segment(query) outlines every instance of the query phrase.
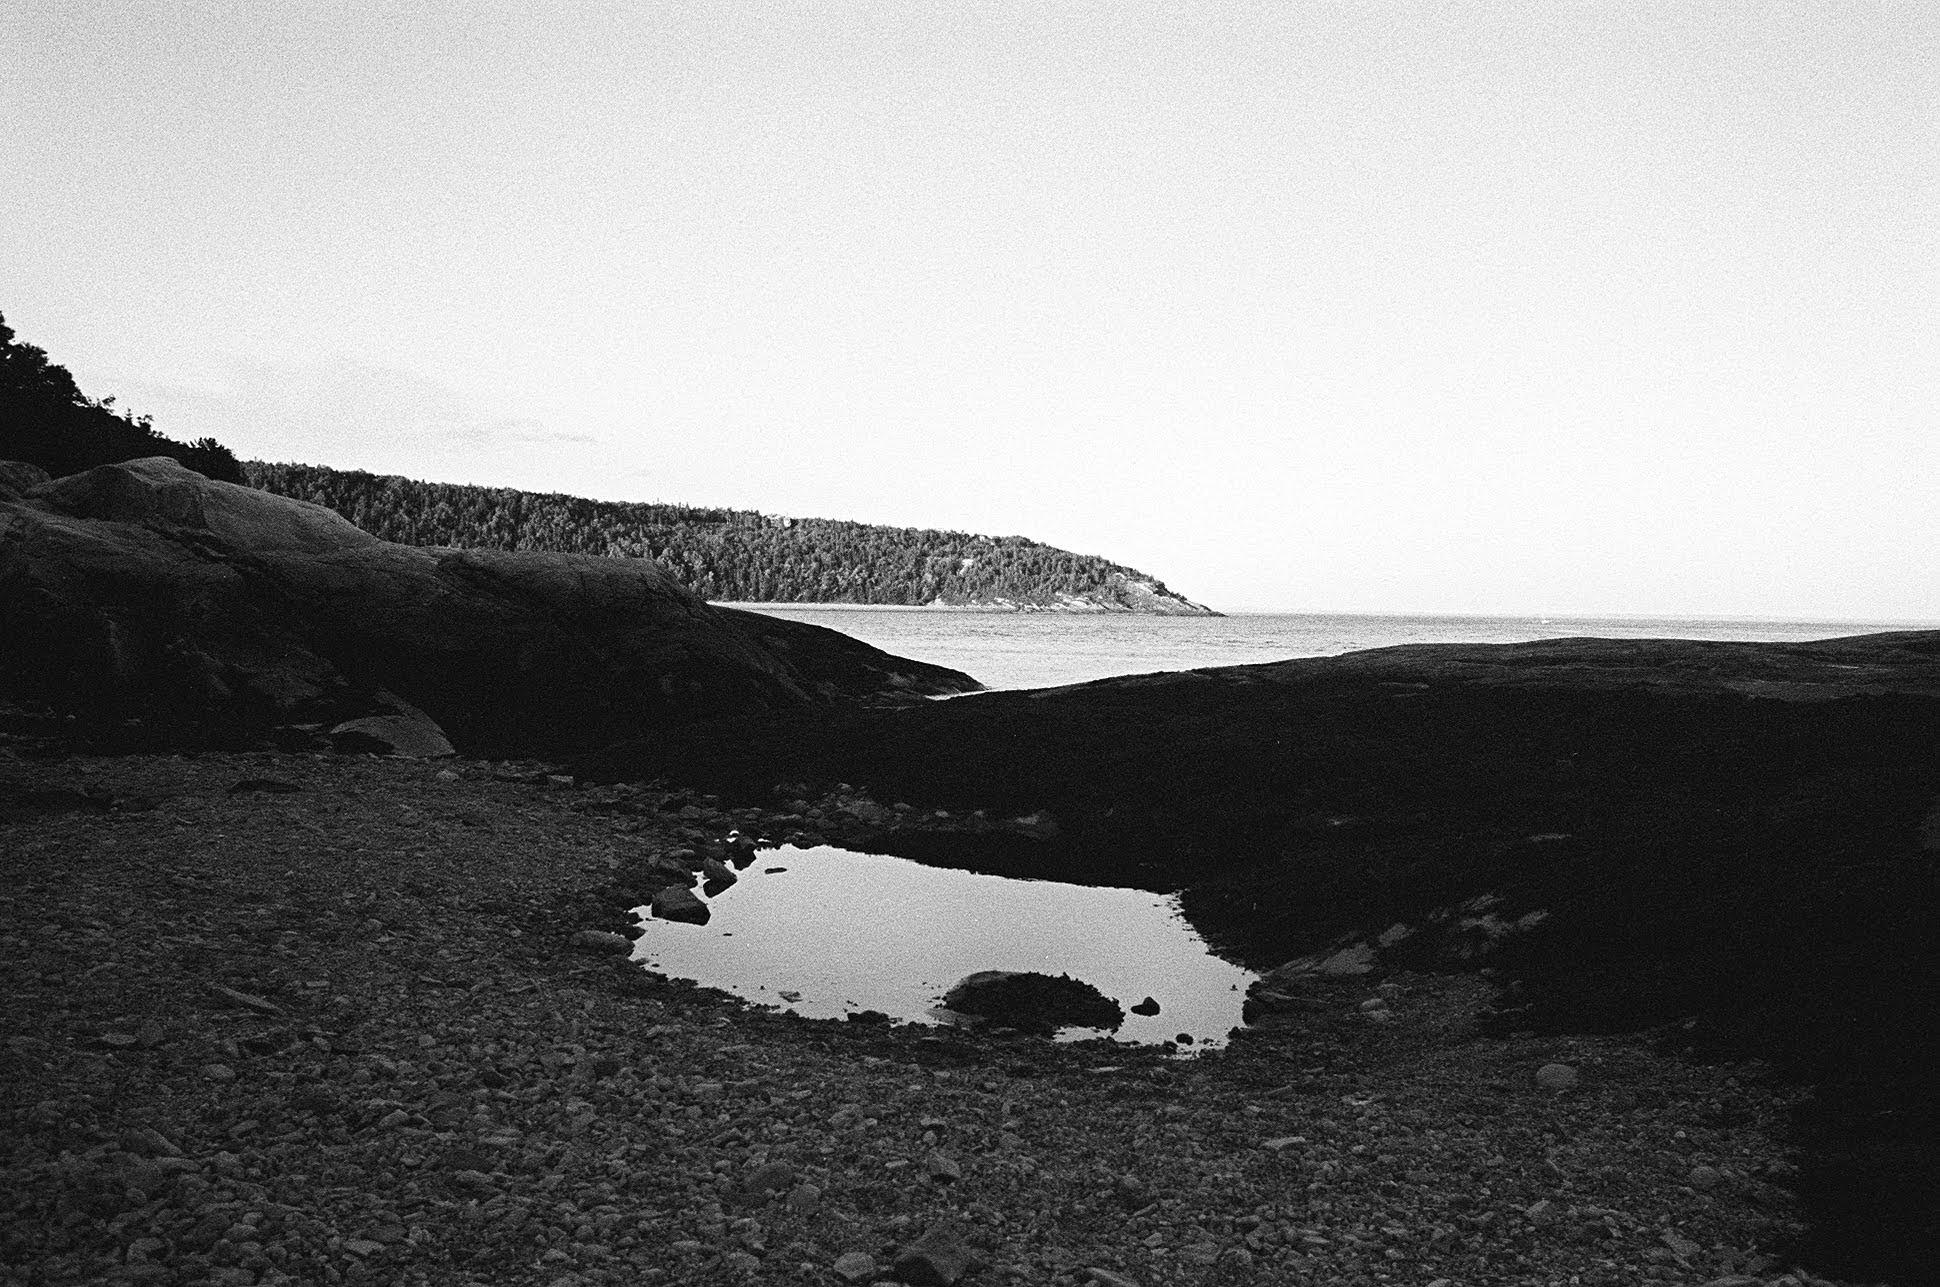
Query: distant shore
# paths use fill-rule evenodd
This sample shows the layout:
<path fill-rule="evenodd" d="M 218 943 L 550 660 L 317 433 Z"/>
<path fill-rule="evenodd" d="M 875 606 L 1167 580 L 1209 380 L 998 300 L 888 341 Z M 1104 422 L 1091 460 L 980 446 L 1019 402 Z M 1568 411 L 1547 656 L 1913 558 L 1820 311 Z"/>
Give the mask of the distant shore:
<path fill-rule="evenodd" d="M 846 602 L 758 602 L 709 600 L 710 605 L 738 610 L 765 611 L 796 609 L 834 609 L 852 611 L 898 613 L 936 613 L 1018 615 L 1043 614 L 1074 616 L 1190 616 L 1195 617 L 1224 615 L 1216 613 L 1173 613 L 1145 611 L 1137 609 L 1026 604 L 1020 605 L 983 604 L 950 605 L 946 604 L 870 604 Z"/>

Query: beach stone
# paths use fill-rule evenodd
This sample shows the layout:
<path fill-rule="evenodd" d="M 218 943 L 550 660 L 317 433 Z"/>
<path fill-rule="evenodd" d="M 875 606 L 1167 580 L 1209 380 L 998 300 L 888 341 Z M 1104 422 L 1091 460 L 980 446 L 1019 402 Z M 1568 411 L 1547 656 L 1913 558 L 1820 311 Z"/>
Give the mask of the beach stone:
<path fill-rule="evenodd" d="M 731 867 L 716 858 L 708 857 L 702 860 L 701 873 L 708 885 L 724 888 L 737 883 L 738 875 Z"/>
<path fill-rule="evenodd" d="M 1535 1074 L 1535 1079 L 1538 1086 L 1544 1089 L 1555 1091 L 1568 1089 L 1576 1085 L 1579 1080 L 1579 1075 L 1573 1067 L 1560 1063 L 1551 1063 L 1542 1066 Z"/>
<path fill-rule="evenodd" d="M 592 929 L 583 929 L 574 934 L 570 941 L 572 947 L 585 951 L 618 954 L 629 954 L 632 949 L 632 942 L 624 934 Z"/>
<path fill-rule="evenodd" d="M 696 924 L 704 924 L 712 917 L 708 906 L 686 888 L 675 885 L 663 888 L 654 894 L 651 904 L 652 915 L 663 919 Z"/>
<path fill-rule="evenodd" d="M 796 1170 L 786 1162 L 773 1161 L 763 1164 L 750 1173 L 743 1185 L 744 1192 L 752 1198 L 760 1199 L 792 1187 L 796 1178 Z"/>
<path fill-rule="evenodd" d="M 832 1270 L 840 1278 L 849 1283 L 859 1283 L 873 1279 L 877 1273 L 877 1266 L 872 1256 L 863 1252 L 849 1252 L 841 1255 L 833 1263 Z"/>
<path fill-rule="evenodd" d="M 952 1287 L 969 1270 L 972 1253 L 949 1223 L 935 1224 L 900 1251 L 892 1264 L 892 1272 L 897 1280 L 915 1287 Z"/>

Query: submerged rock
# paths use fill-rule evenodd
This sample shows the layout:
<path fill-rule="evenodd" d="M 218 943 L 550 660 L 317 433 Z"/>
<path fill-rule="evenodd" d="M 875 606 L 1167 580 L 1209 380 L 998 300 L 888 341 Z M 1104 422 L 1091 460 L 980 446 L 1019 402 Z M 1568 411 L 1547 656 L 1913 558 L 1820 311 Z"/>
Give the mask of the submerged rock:
<path fill-rule="evenodd" d="M 977 1016 L 1027 1032 L 1049 1033 L 1068 1026 L 1114 1030 L 1125 1022 L 1122 1008 L 1091 985 L 1066 975 L 1052 976 L 1035 972 L 983 971 L 964 977 L 943 996 L 943 1005 L 955 1012 Z"/>

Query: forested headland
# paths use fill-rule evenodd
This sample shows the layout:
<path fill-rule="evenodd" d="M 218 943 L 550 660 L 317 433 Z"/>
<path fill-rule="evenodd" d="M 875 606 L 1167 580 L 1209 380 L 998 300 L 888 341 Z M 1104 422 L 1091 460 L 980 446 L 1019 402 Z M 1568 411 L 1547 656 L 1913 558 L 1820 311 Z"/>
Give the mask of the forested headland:
<path fill-rule="evenodd" d="M 1188 613 L 1206 613 L 1138 570 L 1015 536 L 998 537 L 662 503 L 606 502 L 559 494 L 430 482 L 308 465 L 250 461 L 245 466 L 250 483 L 269 491 L 326 506 L 382 539 L 408 544 L 571 553 L 655 559 L 702 597 L 715 601 L 837 603 Z"/>

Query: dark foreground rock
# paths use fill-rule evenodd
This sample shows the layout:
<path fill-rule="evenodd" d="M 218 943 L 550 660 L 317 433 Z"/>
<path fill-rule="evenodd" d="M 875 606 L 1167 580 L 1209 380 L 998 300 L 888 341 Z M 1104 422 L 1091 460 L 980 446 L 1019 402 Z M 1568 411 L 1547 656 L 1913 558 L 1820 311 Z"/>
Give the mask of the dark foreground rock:
<path fill-rule="evenodd" d="M 0 698 L 50 707 L 71 739 L 105 746 L 250 745 L 276 736 L 295 745 L 326 737 L 400 742 L 415 753 L 438 753 L 437 736 L 472 754 L 558 754 L 696 719 L 779 711 L 840 700 L 909 697 L 973 690 L 976 682 L 954 671 L 894 657 L 829 630 L 708 607 L 648 560 L 406 547 L 381 541 L 324 508 L 205 478 L 163 457 L 111 465 L 47 482 L 13 470 L 0 490 Z M 428 716 L 435 729 L 400 724 L 399 704 Z"/>
<path fill-rule="evenodd" d="M 1852 1272 L 1919 1276 L 1940 1259 L 1940 1135 L 1928 1045 L 1940 1022 L 1940 970 L 1932 944 L 1940 903 L 1933 876 L 1940 828 L 1940 633 L 1911 632 L 1802 644 L 1571 640 L 1507 646 L 1420 645 L 1272 665 L 1122 679 L 1041 692 L 996 693 L 909 710 L 747 724 L 610 752 L 585 768 L 611 776 L 657 776 L 760 799 L 778 782 L 822 791 L 835 782 L 919 809 L 1053 819 L 1050 839 L 994 833 L 970 843 L 884 829 L 878 847 L 965 866 L 1183 890 L 1187 915 L 1225 951 L 1258 968 L 1377 980 L 1390 970 L 1499 970 L 1509 982 L 1498 1021 L 1505 1032 L 1660 1031 L 1682 1049 L 1767 1058 L 1820 1089 L 1797 1128 L 1813 1148 L 1801 1183 L 1817 1219 L 1817 1255 Z"/>

